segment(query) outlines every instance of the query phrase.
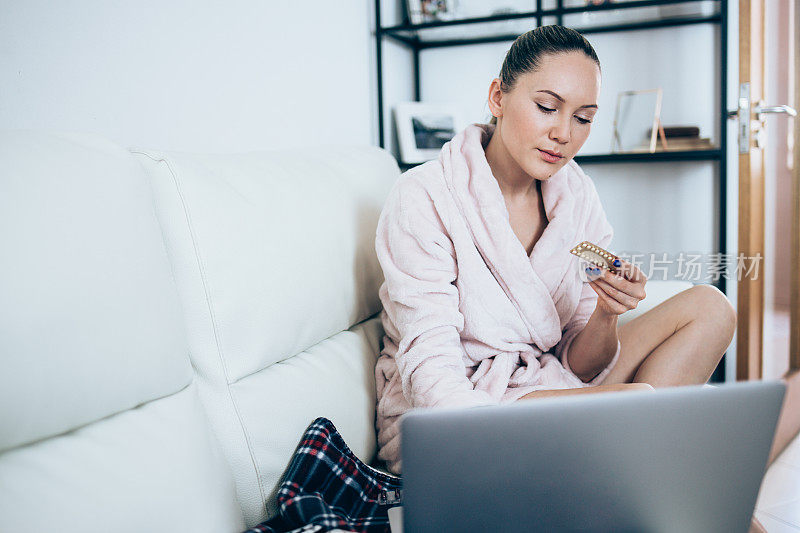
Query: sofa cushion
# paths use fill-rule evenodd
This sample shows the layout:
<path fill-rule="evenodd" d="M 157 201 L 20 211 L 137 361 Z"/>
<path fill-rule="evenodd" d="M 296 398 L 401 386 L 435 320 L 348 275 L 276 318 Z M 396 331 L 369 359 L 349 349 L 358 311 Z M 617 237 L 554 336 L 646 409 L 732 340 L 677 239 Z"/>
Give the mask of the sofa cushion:
<path fill-rule="evenodd" d="M 194 384 L 181 308 L 153 204 L 148 179 L 135 159 L 124 149 L 92 134 L 0 131 L 0 251 L 0 411 L 0 531 L 42 531 L 55 527 L 61 531 L 150 531 L 184 529 L 188 519 L 200 531 L 234 531 L 244 524 L 227 466 L 215 443 Z"/>
<path fill-rule="evenodd" d="M 267 515 L 271 516 L 277 513 L 277 487 L 293 452 L 311 421 L 321 416 L 334 421 L 337 429 L 354 454 L 366 462 L 375 455 L 376 435 L 374 429 L 375 381 L 374 377 L 375 359 L 380 350 L 378 343 L 383 331 L 379 317 L 374 317 L 346 331 L 341 332 L 313 346 L 308 350 L 231 384 L 231 393 L 236 397 L 243 425 L 247 427 L 260 485 L 264 488 Z"/>
<path fill-rule="evenodd" d="M 194 384 L 180 392 L 109 417 L 53 438 L 5 451 L 0 459 L 0 531 L 18 533 L 51 531 L 83 533 L 106 531 L 138 533 L 184 531 L 218 533 L 237 533 L 245 528 L 227 464 L 211 431 Z"/>
<path fill-rule="evenodd" d="M 30 132 L 4 132 L 0 138 L 0 160 L 3 166 L 0 184 L 0 296 L 0 351 L 3 355 L 3 368 L 0 372 L 0 450 L 45 438 L 180 390 L 190 383 L 192 376 L 176 291 L 151 200 L 152 194 L 140 169 L 125 150 L 103 139 L 46 135 Z"/>
<path fill-rule="evenodd" d="M 190 353 L 201 396 L 233 470 L 248 526 L 264 521 L 276 485 L 306 427 L 318 416 L 330 417 L 350 443 L 359 443 L 358 455 L 368 463 L 374 454 L 374 364 L 382 334 L 381 327 L 357 326 L 380 312 L 378 289 L 383 277 L 374 250 L 375 228 L 385 197 L 400 173 L 395 160 L 381 148 L 358 146 L 325 146 L 294 150 L 235 154 L 192 154 L 135 148 L 131 150 L 151 176 L 156 198 L 156 207 L 174 269 L 189 336 Z"/>

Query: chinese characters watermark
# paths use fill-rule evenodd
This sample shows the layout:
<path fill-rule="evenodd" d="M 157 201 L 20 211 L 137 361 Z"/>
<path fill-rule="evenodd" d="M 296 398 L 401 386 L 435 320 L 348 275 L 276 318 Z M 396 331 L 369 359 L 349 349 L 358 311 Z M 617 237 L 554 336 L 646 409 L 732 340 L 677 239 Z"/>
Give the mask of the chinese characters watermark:
<path fill-rule="evenodd" d="M 698 282 L 709 279 L 715 282 L 722 278 L 740 281 L 746 278 L 757 280 L 763 256 L 759 253 L 752 255 L 715 252 L 709 253 L 680 252 L 676 254 L 669 254 L 665 252 L 635 253 L 615 253 L 615 255 L 637 267 L 650 280 L 664 280 L 673 279 Z"/>

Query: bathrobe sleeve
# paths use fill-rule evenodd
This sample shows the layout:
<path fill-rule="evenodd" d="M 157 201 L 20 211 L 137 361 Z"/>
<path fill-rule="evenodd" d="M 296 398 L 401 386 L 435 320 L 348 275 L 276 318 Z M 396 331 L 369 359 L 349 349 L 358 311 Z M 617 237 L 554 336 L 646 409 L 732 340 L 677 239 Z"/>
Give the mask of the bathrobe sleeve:
<path fill-rule="evenodd" d="M 573 315 L 563 329 L 561 339 L 554 349 L 554 354 L 568 371 L 572 372 L 569 363 L 569 349 L 572 342 L 585 327 L 596 306 L 598 296 L 587 282 L 582 282 L 580 297 L 577 307 Z M 585 239 L 611 251 L 610 246 L 614 233 L 613 228 L 608 221 L 593 182 L 581 170 L 580 175 L 584 180 L 589 212 L 584 230 Z M 618 359 L 621 345 L 618 339 L 616 351 L 610 363 L 596 376 L 586 383 L 590 385 L 598 385 L 612 369 Z M 576 267 L 579 262 L 575 261 Z"/>
<path fill-rule="evenodd" d="M 454 282 L 458 273 L 454 248 L 432 198 L 418 180 L 404 174 L 388 197 L 379 219 L 376 234 L 376 253 L 384 274 L 386 291 L 381 298 L 386 314 L 396 330 L 398 350 L 394 356 L 401 378 L 403 394 L 412 407 L 462 407 L 498 404 L 487 392 L 474 389 L 472 382 L 467 378 L 460 332 L 464 326 L 464 317 L 459 310 L 459 294 Z"/>

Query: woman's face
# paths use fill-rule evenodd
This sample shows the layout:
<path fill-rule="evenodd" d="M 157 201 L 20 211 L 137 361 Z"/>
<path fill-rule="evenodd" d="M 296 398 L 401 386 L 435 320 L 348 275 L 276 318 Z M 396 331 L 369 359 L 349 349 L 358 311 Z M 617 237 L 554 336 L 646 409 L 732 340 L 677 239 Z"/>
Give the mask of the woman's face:
<path fill-rule="evenodd" d="M 520 75 L 511 91 L 503 94 L 499 89 L 499 77 L 493 81 L 490 89 L 489 102 L 490 110 L 498 119 L 495 134 L 499 133 L 508 153 L 523 172 L 537 179 L 547 179 L 558 171 L 577 153 L 588 137 L 597 107 L 597 101 L 601 84 L 600 71 L 596 63 L 582 52 L 557 53 L 542 56 L 539 70 Z M 553 152 L 562 156 L 556 159 L 546 155 L 543 151 Z"/>

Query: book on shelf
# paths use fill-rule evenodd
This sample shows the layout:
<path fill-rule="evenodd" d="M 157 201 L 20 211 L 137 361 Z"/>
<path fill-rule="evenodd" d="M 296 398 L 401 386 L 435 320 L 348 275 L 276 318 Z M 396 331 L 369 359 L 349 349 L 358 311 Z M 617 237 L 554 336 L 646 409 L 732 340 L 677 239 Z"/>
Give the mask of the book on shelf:
<path fill-rule="evenodd" d="M 700 134 L 700 128 L 697 126 L 663 126 L 663 130 L 666 138 L 668 139 L 680 137 L 683 138 L 688 137 L 699 138 Z M 647 130 L 647 138 L 652 134 L 652 128 Z"/>
<path fill-rule="evenodd" d="M 654 152 L 677 151 L 712 150 L 718 148 L 711 141 L 711 139 L 706 137 L 702 138 L 670 138 L 666 139 L 667 146 L 665 149 L 660 142 L 657 142 Z M 649 140 L 633 149 L 623 152 L 616 153 L 645 153 L 650 152 L 649 145 Z"/>

